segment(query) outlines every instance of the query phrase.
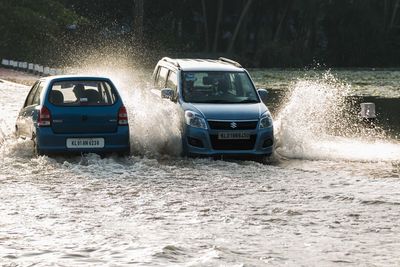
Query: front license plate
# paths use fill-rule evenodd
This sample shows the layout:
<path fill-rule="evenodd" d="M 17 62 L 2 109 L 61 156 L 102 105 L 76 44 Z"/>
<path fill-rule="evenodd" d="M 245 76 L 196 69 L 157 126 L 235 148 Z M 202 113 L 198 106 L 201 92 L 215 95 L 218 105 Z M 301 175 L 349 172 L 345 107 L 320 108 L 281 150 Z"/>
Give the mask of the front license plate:
<path fill-rule="evenodd" d="M 224 139 L 222 140 L 231 139 L 250 139 L 250 134 L 245 132 L 219 132 L 218 135 L 218 139 Z"/>
<path fill-rule="evenodd" d="M 104 146 L 104 138 L 68 138 L 66 144 L 67 148 L 103 148 Z"/>

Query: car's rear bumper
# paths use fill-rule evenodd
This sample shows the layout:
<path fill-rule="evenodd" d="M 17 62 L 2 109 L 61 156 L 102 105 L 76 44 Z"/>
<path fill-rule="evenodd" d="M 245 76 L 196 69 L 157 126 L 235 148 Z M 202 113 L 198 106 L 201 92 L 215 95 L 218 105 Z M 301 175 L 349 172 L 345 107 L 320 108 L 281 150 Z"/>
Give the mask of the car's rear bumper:
<path fill-rule="evenodd" d="M 229 140 L 224 141 L 223 147 L 216 148 L 217 137 L 212 140 L 212 136 L 217 136 L 219 132 L 218 130 L 206 130 L 187 126 L 183 140 L 184 154 L 195 156 L 215 156 L 219 155 L 242 156 L 268 156 L 272 155 L 273 151 L 274 136 L 273 131 L 273 126 L 265 129 L 259 129 L 247 131 L 253 136 L 253 142 L 249 143 L 247 148 L 241 144 L 242 140 L 231 140 L 232 144 L 230 147 Z M 235 146 L 242 147 L 235 150 Z M 201 146 L 199 145 L 199 141 L 201 141 Z"/>
<path fill-rule="evenodd" d="M 52 153 L 112 153 L 110 152 L 125 153 L 130 150 L 130 141 L 129 126 L 119 126 L 116 132 L 110 133 L 95 133 L 73 134 L 61 134 L 59 133 L 55 134 L 50 127 L 43 127 L 37 128 L 36 133 L 38 149 L 41 153 L 47 154 Z M 66 142 L 68 138 L 104 138 L 104 147 L 100 148 L 67 148 Z"/>

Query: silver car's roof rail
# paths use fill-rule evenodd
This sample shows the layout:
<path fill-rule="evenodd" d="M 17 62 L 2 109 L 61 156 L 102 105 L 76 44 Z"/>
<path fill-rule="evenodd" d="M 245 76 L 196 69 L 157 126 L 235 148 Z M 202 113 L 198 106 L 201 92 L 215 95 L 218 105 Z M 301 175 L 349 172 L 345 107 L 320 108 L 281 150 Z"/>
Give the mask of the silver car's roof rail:
<path fill-rule="evenodd" d="M 218 60 L 223 61 L 223 62 L 228 63 L 237 67 L 241 67 L 239 68 L 243 67 L 237 62 L 227 58 L 221 57 L 219 57 Z"/>
<path fill-rule="evenodd" d="M 175 60 L 172 59 L 168 57 L 163 57 L 162 60 L 163 61 L 170 63 L 179 68 L 180 68 L 180 67 L 179 63 Z"/>

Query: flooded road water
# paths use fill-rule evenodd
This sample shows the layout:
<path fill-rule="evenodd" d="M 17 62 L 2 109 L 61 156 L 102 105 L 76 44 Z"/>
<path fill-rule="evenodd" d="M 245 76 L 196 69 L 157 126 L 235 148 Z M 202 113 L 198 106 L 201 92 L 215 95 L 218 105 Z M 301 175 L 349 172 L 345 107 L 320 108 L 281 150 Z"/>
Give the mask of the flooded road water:
<path fill-rule="evenodd" d="M 113 77 L 123 92 L 129 110 L 133 156 L 122 158 L 113 157 L 103 158 L 93 154 L 73 157 L 33 157 L 31 141 L 16 140 L 13 134 L 15 119 L 29 88 L 18 84 L 0 83 L 0 101 L 2 108 L 0 115 L 0 263 L 4 266 L 299 266 L 399 266 L 400 262 L 400 147 L 397 130 L 386 132 L 393 120 L 381 119 L 382 125 L 372 128 L 359 123 L 354 116 L 354 107 L 349 107 L 348 96 L 371 97 L 380 101 L 381 114 L 389 114 L 391 119 L 398 117 L 385 106 L 386 100 L 395 101 L 399 96 L 399 72 L 353 71 L 311 75 L 307 72 L 260 70 L 252 70 L 257 86 L 270 88 L 276 130 L 277 152 L 271 163 L 266 165 L 250 161 L 223 161 L 207 159 L 190 159 L 179 157 L 181 117 L 173 103 L 159 100 L 152 96 L 145 82 L 136 84 L 138 77 L 125 78 L 124 73 Z"/>

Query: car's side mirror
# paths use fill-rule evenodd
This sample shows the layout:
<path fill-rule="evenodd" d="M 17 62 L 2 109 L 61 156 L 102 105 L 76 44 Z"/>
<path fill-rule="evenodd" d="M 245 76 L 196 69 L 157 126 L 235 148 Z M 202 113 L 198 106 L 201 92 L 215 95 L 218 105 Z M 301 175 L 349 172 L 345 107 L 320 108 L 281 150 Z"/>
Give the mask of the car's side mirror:
<path fill-rule="evenodd" d="M 258 89 L 257 91 L 260 97 L 263 102 L 266 102 L 268 98 L 268 91 L 265 89 Z"/>
<path fill-rule="evenodd" d="M 161 89 L 161 98 L 166 99 L 174 100 L 175 98 L 175 91 L 173 89 L 169 88 L 163 88 L 165 89 Z"/>

